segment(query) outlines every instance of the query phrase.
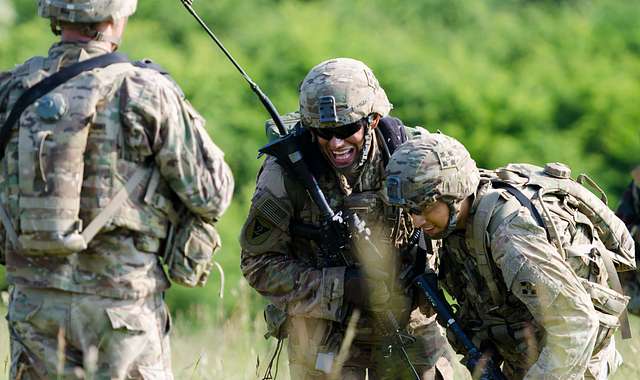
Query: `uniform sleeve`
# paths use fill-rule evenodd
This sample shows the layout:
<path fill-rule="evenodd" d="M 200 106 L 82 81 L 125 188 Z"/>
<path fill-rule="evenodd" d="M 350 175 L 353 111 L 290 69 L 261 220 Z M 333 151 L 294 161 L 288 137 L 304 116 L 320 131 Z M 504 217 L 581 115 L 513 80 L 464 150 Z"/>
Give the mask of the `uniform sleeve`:
<path fill-rule="evenodd" d="M 139 145 L 147 148 L 148 154 L 153 155 L 162 176 L 188 209 L 207 220 L 217 220 L 227 208 L 231 200 L 234 184 L 232 173 L 224 159 L 223 153 L 213 142 L 204 128 L 204 120 L 180 94 L 173 83 L 157 73 L 146 70 L 124 80 L 121 100 L 124 104 L 122 118 L 130 140 L 139 140 Z"/>
<path fill-rule="evenodd" d="M 538 359 L 526 374 L 525 379 L 582 379 L 595 344 L 599 323 L 590 297 L 566 262 L 560 256 L 556 249 L 548 242 L 545 230 L 537 225 L 526 208 L 521 208 L 518 212 L 509 216 L 498 227 L 491 237 L 491 249 L 496 265 L 502 272 L 505 283 L 514 295 L 524 303 L 535 319 L 544 328 L 545 338 Z"/>
<path fill-rule="evenodd" d="M 301 259 L 298 252 L 293 252 L 291 248 L 291 237 L 289 231 L 293 207 L 290 199 L 285 190 L 282 169 L 270 156 L 265 162 L 258 179 L 249 214 L 241 232 L 240 241 L 242 250 L 241 257 L 241 270 L 250 285 L 276 305 L 291 315 L 340 321 L 343 315 L 344 267 L 333 267 L 318 269 Z"/>

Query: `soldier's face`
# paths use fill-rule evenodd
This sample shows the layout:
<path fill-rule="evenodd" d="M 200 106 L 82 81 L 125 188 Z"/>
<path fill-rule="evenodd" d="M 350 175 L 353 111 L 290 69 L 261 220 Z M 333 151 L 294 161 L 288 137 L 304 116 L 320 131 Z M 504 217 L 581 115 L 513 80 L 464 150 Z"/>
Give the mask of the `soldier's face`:
<path fill-rule="evenodd" d="M 445 203 L 441 201 L 437 201 L 436 203 L 425 209 L 419 214 L 411 214 L 412 219 L 415 226 L 422 229 L 424 233 L 431 237 L 435 237 L 446 230 L 449 220 L 449 212 L 450 214 L 449 206 Z"/>
<path fill-rule="evenodd" d="M 335 167 L 339 169 L 347 168 L 354 164 L 356 158 L 360 156 L 364 143 L 364 128 L 362 127 L 350 136 L 343 138 L 333 136 L 329 139 L 324 138 L 316 134 L 320 148 L 323 153 L 331 163 Z"/>

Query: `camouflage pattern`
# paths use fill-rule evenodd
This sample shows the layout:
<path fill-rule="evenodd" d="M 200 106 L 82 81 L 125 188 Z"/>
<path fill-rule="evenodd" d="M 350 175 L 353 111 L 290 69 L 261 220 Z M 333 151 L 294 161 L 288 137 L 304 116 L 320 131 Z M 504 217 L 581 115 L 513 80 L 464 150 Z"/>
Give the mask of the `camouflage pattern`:
<path fill-rule="evenodd" d="M 396 198 L 390 202 L 409 209 L 420 212 L 438 200 L 445 199 L 460 201 L 474 193 L 481 177 L 474 161 L 464 147 L 458 141 L 442 134 L 431 134 L 428 139 L 419 139 L 411 140 L 399 147 L 393 155 L 394 159 L 390 161 L 386 168 L 387 181 L 386 192 L 386 197 Z"/>
<path fill-rule="evenodd" d="M 8 315 L 11 337 L 11 359 L 10 378 L 25 380 L 48 379 L 132 379 L 172 380 L 169 343 L 170 315 L 159 293 L 145 298 L 130 300 L 121 300 L 93 295 L 73 293 L 50 289 L 39 289 L 17 286 L 11 291 Z"/>
<path fill-rule="evenodd" d="M 319 226 L 321 215 L 302 187 L 279 166 L 272 157 L 267 157 L 260 172 L 249 215 L 241 233 L 241 269 L 250 285 L 288 315 L 286 325 L 291 378 L 300 379 L 326 379 L 327 375 L 315 368 L 319 359 L 337 355 L 352 308 L 343 301 L 345 267 L 324 267 L 318 245 L 307 237 L 292 234 L 288 228 L 293 222 Z M 385 205 L 381 198 L 383 166 L 382 154 L 376 136 L 372 134 L 372 148 L 364 165 L 353 180 L 326 165 L 328 169 L 316 178 L 331 207 L 337 211 L 356 211 L 366 222 L 383 257 L 366 261 L 386 273 L 392 284 L 398 281 L 399 276 L 413 261 L 414 257 L 399 254 L 412 227 L 406 214 L 400 215 L 397 209 Z M 355 339 L 339 378 L 352 379 L 364 379 L 365 367 L 381 376 L 389 371 L 406 371 L 406 365 L 400 360 L 383 359 L 384 338 L 373 313 L 368 311 L 361 316 L 357 325 Z M 391 310 L 404 326 L 412 325 L 420 336 L 410 351 L 425 379 L 435 378 L 436 367 L 444 378 L 451 378 L 450 350 L 441 330 L 434 321 L 420 318 L 420 313 L 411 313 L 410 307 Z M 408 300 L 407 304 L 412 305 L 412 297 L 404 293 L 396 283 L 392 297 Z M 361 264 L 367 258 L 349 258 Z M 408 135 L 421 133 L 409 130 Z M 391 362 L 395 363 L 393 368 L 387 368 Z"/>
<path fill-rule="evenodd" d="M 130 16 L 136 11 L 137 4 L 137 0 L 38 0 L 38 14 L 42 17 L 55 19 L 59 21 L 65 21 L 73 23 L 93 23 L 111 20 L 115 20 Z"/>
<path fill-rule="evenodd" d="M 204 120 L 183 97 L 179 88 L 168 78 L 156 71 L 123 63 L 81 74 L 62 86 L 84 88 L 90 84 L 99 100 L 94 110 L 85 110 L 90 122 L 86 145 L 79 215 L 84 227 L 96 217 L 138 168 L 152 166 L 155 180 L 144 181 L 131 192 L 130 197 L 84 251 L 66 256 L 27 256 L 10 243 L 4 228 L 0 228 L 3 244 L 0 248 L 6 260 L 7 280 L 11 285 L 104 297 L 120 300 L 139 300 L 154 297 L 170 286 L 159 259 L 170 224 L 180 225 L 175 212 L 183 208 L 208 224 L 213 224 L 229 205 L 233 189 L 233 178 L 220 150 L 210 139 L 204 127 Z M 58 43 L 52 46 L 47 57 L 35 57 L 11 71 L 0 74 L 0 123 L 4 122 L 17 98 L 28 88 L 62 67 L 108 52 L 101 44 L 92 41 L 85 43 Z M 20 172 L 34 169 L 20 167 L 19 135 L 16 130 L 10 139 L 0 171 L 0 202 L 20 234 Z M 20 119 L 20 129 L 28 130 L 41 120 L 28 110 Z M 119 360 L 130 360 L 125 356 L 114 355 L 110 360 L 116 368 Z"/>
<path fill-rule="evenodd" d="M 640 259 L 639 255 L 640 251 L 640 167 L 636 167 L 631 173 L 633 179 L 623 195 L 621 202 L 616 213 L 625 223 L 636 243 L 636 267 L 640 269 Z M 640 316 L 640 272 L 638 270 L 621 273 L 620 278 L 626 295 L 631 297 L 628 307 L 629 312 Z"/>
<path fill-rule="evenodd" d="M 360 61 L 348 58 L 337 58 L 320 63 L 311 70 L 304 79 L 300 87 L 300 114 L 302 123 L 305 127 L 320 128 L 329 128 L 353 123 L 374 113 L 383 117 L 389 114 L 392 107 L 388 100 L 385 92 L 379 84 L 371 69 Z M 320 123 L 320 108 L 319 101 L 322 96 L 334 96 L 337 121 Z"/>
<path fill-rule="evenodd" d="M 592 269 L 589 261 L 577 254 L 565 260 L 557 248 L 548 241 L 546 230 L 538 226 L 528 209 L 503 189 L 493 189 L 486 180 L 476 189 L 465 226 L 446 238 L 440 251 L 440 283 L 459 303 L 457 318 L 478 346 L 493 346 L 504 360 L 503 370 L 508 379 L 594 379 L 607 378 L 622 363 L 612 336 L 618 325 L 617 318 L 604 312 L 601 304 L 595 305 L 590 294 L 592 287 L 607 292 L 607 274 L 601 259 L 595 263 L 597 269 Z M 487 233 L 489 249 L 495 268 L 493 273 L 503 301 L 496 304 L 480 270 L 483 258 L 470 249 L 475 246 L 473 239 L 476 214 L 481 201 L 498 191 L 498 202 L 490 217 Z M 564 211 L 553 212 L 553 221 L 564 246 L 578 248 L 592 245 L 593 227 L 586 218 L 563 219 Z M 428 187 L 431 174 L 416 170 L 417 157 L 426 157 L 428 153 L 400 149 L 392 156 L 389 167 L 403 176 L 404 170 L 421 179 Z M 411 146 L 434 146 L 437 142 L 425 141 Z M 461 345 L 450 335 L 450 341 L 462 351 Z M 442 140 L 438 135 L 429 135 L 425 139 Z M 468 153 L 462 152 L 461 157 L 468 158 Z"/>

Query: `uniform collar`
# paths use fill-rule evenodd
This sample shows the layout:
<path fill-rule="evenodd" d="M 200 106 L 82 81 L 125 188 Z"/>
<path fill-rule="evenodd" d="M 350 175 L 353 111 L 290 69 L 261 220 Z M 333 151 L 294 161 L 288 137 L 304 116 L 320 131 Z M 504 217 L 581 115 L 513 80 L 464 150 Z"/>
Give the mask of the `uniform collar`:
<path fill-rule="evenodd" d="M 111 52 L 104 44 L 96 41 L 80 42 L 68 42 L 57 42 L 50 47 L 48 58 L 52 61 L 53 69 L 57 70 L 61 67 L 67 66 L 67 65 L 86 60 L 97 56 L 107 54 Z"/>

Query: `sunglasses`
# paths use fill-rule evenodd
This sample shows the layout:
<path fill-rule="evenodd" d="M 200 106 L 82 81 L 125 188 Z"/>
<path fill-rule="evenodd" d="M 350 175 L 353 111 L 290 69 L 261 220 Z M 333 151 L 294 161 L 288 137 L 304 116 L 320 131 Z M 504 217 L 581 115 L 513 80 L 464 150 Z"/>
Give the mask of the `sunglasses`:
<path fill-rule="evenodd" d="M 334 137 L 343 140 L 353 135 L 361 129 L 365 124 L 364 120 L 359 120 L 359 121 L 346 125 L 340 127 L 332 128 L 314 128 L 314 132 L 317 136 L 322 138 L 326 140 L 330 140 Z"/>

